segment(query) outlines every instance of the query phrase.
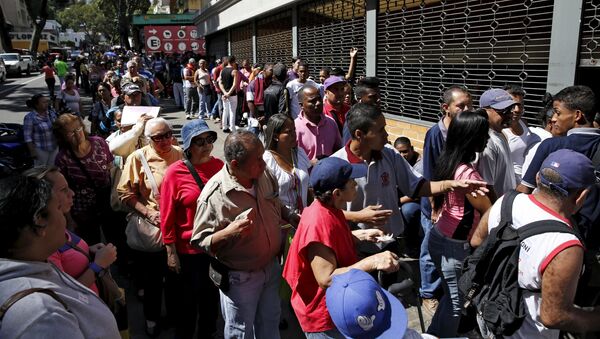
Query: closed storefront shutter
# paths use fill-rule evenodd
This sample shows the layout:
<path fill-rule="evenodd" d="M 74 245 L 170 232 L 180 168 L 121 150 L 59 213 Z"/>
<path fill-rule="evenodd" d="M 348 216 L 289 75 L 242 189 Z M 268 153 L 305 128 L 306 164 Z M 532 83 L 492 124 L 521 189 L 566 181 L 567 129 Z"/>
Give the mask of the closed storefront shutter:
<path fill-rule="evenodd" d="M 263 64 L 269 62 L 273 63 L 280 62 L 289 65 L 292 55 L 292 23 L 291 10 L 289 10 L 275 15 L 271 15 L 265 18 L 259 19 L 257 22 L 257 58 L 256 62 Z"/>
<path fill-rule="evenodd" d="M 231 29 L 231 54 L 235 56 L 238 63 L 241 67 L 242 60 L 247 59 L 252 65 L 253 59 L 252 39 L 253 33 L 253 27 L 252 23 L 248 23 L 243 25 L 235 27 Z"/>
<path fill-rule="evenodd" d="M 317 79 L 319 70 L 324 67 L 342 67 L 347 73 L 350 60 L 349 52 L 351 47 L 359 48 L 357 63 L 356 76 L 364 75 L 365 61 L 365 2 L 361 0 L 331 0 L 327 1 L 314 1 L 299 6 L 298 13 L 298 55 L 310 64 L 310 74 Z"/>
<path fill-rule="evenodd" d="M 207 42 L 207 55 L 217 57 L 215 58 L 220 58 L 228 55 L 228 40 L 227 31 L 221 31 L 214 34 L 207 36 L 206 40 Z"/>
<path fill-rule="evenodd" d="M 522 1 L 506 0 L 451 1 L 447 0 L 381 0 L 377 20 L 377 75 L 383 80 L 382 97 L 383 109 L 387 113 L 433 122 L 437 121 L 440 115 L 441 95 L 446 88 L 454 84 L 466 86 L 473 95 L 474 107 L 478 107 L 478 99 L 482 92 L 492 87 L 502 87 L 507 84 L 521 85 L 526 92 L 524 118 L 531 123 L 537 123 L 535 116 L 541 108 L 547 80 L 553 0 L 526 0 Z"/>

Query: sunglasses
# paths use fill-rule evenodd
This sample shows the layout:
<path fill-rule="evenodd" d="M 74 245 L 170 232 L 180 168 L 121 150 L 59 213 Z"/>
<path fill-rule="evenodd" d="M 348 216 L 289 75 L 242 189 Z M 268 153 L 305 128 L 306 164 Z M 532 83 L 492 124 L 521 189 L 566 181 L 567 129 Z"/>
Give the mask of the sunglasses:
<path fill-rule="evenodd" d="M 204 138 L 197 137 L 192 140 L 191 143 L 199 147 L 201 147 L 207 144 L 213 144 L 216 140 L 217 139 L 216 136 L 212 135 L 210 135 Z"/>
<path fill-rule="evenodd" d="M 164 140 L 171 140 L 173 134 L 172 131 L 169 131 L 163 134 L 152 136 L 150 136 L 150 139 L 155 142 L 160 142 Z"/>

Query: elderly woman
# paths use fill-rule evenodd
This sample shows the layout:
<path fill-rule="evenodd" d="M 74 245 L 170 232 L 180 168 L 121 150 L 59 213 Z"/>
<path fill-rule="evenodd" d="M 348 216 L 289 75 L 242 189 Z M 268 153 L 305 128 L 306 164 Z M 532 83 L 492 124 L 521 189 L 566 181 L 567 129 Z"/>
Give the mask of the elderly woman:
<path fill-rule="evenodd" d="M 121 201 L 128 206 L 136 213 L 148 220 L 156 227 L 160 227 L 160 221 L 159 196 L 153 192 L 152 181 L 156 182 L 156 187 L 160 189 L 167 168 L 172 164 L 183 158 L 183 152 L 181 148 L 172 145 L 173 132 L 171 127 L 164 118 L 154 118 L 147 121 L 145 127 L 145 136 L 151 140 L 149 144 L 127 158 L 117 189 Z M 146 330 L 149 335 L 157 335 L 159 330 L 157 323 L 160 316 L 162 299 L 163 281 L 166 274 L 166 259 L 165 250 L 157 252 L 144 252 L 136 251 L 139 259 L 138 267 L 144 275 L 143 281 L 144 299 L 144 312 L 146 320 Z M 149 166 L 151 173 L 145 173 L 140 156 L 145 158 Z"/>
<path fill-rule="evenodd" d="M 186 123 L 181 130 L 185 159 L 176 162 L 167 169 L 161 188 L 160 211 L 163 240 L 167 250 L 167 264 L 170 269 L 178 274 L 169 276 L 174 283 L 169 285 L 175 289 L 179 306 L 176 310 L 176 338 L 192 338 L 196 328 L 205 338 L 211 338 L 216 329 L 219 295 L 218 290 L 209 278 L 208 271 L 210 256 L 205 252 L 190 245 L 198 198 L 205 183 L 224 166 L 224 162 L 210 155 L 217 137 L 217 133 L 209 129 L 204 120 L 196 120 Z M 200 182 L 196 181 L 195 172 Z"/>
<path fill-rule="evenodd" d="M 39 179 L 18 175 L 0 180 L 0 228 L 3 235 L 0 239 L 0 303 L 3 309 L 8 306 L 7 311 L 3 314 L 0 338 L 32 338 L 52 336 L 58 338 L 120 338 L 116 322 L 111 312 L 100 298 L 91 290 L 85 287 L 72 277 L 45 260 L 65 244 L 66 222 L 64 212 L 63 200 L 54 193 L 50 184 Z M 16 298 L 16 302 L 10 304 L 6 302 L 11 298 Z"/>
<path fill-rule="evenodd" d="M 49 98 L 41 94 L 35 94 L 26 102 L 27 106 L 33 110 L 24 117 L 23 126 L 24 140 L 33 159 L 35 166 L 48 165 L 54 164 L 55 158 L 58 151 L 56 140 L 52 132 L 52 125 L 57 116 L 52 110 L 49 110 Z"/>
<path fill-rule="evenodd" d="M 77 226 L 75 230 L 76 234 L 92 243 L 100 243 L 100 228 L 106 226 L 111 227 L 113 214 L 110 205 L 110 170 L 112 166 L 113 157 L 105 140 L 96 136 L 89 136 L 85 129 L 81 117 L 69 114 L 63 114 L 57 118 L 53 127 L 60 149 L 56 159 L 56 165 L 67 180 L 71 189 L 75 192 L 73 208 L 71 214 Z"/>

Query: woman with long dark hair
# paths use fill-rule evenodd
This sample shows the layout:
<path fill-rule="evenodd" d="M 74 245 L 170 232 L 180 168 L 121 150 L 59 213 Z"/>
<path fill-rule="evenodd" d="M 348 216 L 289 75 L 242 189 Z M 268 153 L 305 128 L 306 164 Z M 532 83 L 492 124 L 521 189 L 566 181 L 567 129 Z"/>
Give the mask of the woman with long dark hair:
<path fill-rule="evenodd" d="M 491 207 L 491 200 L 486 196 L 473 196 L 467 189 L 457 188 L 447 193 L 434 197 L 432 217 L 437 220 L 427 239 L 432 259 L 442 277 L 442 283 L 444 294 L 433 318 L 428 333 L 443 337 L 456 337 L 461 314 L 462 302 L 458 292 L 457 284 L 461 273 L 462 263 L 466 256 L 470 254 L 469 241 L 481 215 Z M 485 111 L 481 110 L 461 112 L 450 124 L 445 147 L 438 160 L 434 180 L 483 180 L 473 163 L 476 159 L 476 154 L 483 151 L 489 138 L 488 133 L 489 125 Z"/>

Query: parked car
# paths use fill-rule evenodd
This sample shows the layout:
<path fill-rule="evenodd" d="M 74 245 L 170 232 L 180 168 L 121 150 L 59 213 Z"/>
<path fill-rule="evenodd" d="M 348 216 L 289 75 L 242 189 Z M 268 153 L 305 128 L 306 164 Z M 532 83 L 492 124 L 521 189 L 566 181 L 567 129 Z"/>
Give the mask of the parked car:
<path fill-rule="evenodd" d="M 22 57 L 28 64 L 30 68 L 30 71 L 34 71 L 35 72 L 39 71 L 39 69 L 37 63 L 31 55 L 22 55 Z M 30 73 L 31 72 L 27 72 L 28 76 Z"/>
<path fill-rule="evenodd" d="M 4 82 L 6 79 L 7 73 L 6 69 L 5 64 L 2 58 L 0 58 L 0 82 Z"/>
<path fill-rule="evenodd" d="M 29 76 L 32 68 L 32 59 L 27 60 L 17 53 L 0 53 L 0 58 L 4 59 L 6 70 L 8 74 L 15 74 L 19 77 L 24 70 Z"/>

